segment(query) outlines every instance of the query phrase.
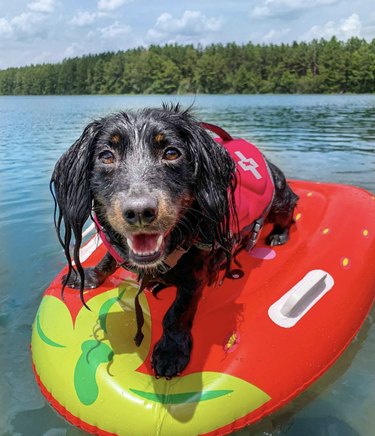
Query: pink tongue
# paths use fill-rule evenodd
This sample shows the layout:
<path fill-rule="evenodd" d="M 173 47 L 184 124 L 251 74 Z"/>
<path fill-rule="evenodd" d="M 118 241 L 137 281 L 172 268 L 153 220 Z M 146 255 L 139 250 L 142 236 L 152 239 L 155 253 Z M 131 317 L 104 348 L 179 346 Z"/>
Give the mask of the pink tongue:
<path fill-rule="evenodd" d="M 157 245 L 158 239 L 160 235 L 158 234 L 140 234 L 136 235 L 133 235 L 132 240 L 133 250 L 138 253 L 151 253 L 156 251 L 157 249 Z"/>

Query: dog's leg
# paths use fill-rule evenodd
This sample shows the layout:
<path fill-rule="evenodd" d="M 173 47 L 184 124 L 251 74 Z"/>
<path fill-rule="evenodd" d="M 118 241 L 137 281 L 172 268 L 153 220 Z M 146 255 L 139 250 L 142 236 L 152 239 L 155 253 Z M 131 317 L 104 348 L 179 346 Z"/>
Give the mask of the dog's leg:
<path fill-rule="evenodd" d="M 91 289 L 96 288 L 102 284 L 108 276 L 112 274 L 117 268 L 116 260 L 107 252 L 101 261 L 94 267 L 84 268 L 84 289 Z M 80 288 L 81 281 L 80 276 L 73 271 L 66 283 L 65 284 L 66 276 L 65 274 L 62 279 L 62 283 L 71 288 Z"/>
<path fill-rule="evenodd" d="M 163 320 L 163 333 L 161 338 L 155 346 L 152 356 L 152 365 L 157 377 L 162 376 L 170 378 L 180 374 L 188 364 L 192 347 L 192 342 L 191 329 L 201 289 L 190 289 L 185 286 L 178 289 L 176 298 L 174 302 L 167 312 Z"/>
<path fill-rule="evenodd" d="M 207 254 L 197 256 L 201 260 L 200 265 L 200 269 L 196 269 L 198 262 L 191 256 L 187 256 L 188 261 L 184 260 L 186 268 L 178 268 L 178 273 L 172 275 L 177 277 L 177 291 L 175 300 L 167 312 L 163 320 L 163 334 L 153 350 L 151 361 L 156 377 L 163 376 L 169 379 L 170 378 L 180 374 L 188 364 L 192 347 L 192 342 L 191 329 L 200 296 L 203 288 L 206 283 L 208 261 L 204 258 Z M 193 248 L 191 251 L 198 251 Z M 192 265 L 187 266 L 188 262 Z"/>
<path fill-rule="evenodd" d="M 298 196 L 294 193 L 286 181 L 284 174 L 274 165 L 268 161 L 268 164 L 271 170 L 275 186 L 275 197 L 272 204 L 271 209 L 266 220 L 275 224 L 271 232 L 266 239 L 266 243 L 271 246 L 281 245 L 287 242 L 289 238 L 289 231 L 291 226 L 294 222 L 293 215 L 294 209 L 298 200 Z"/>

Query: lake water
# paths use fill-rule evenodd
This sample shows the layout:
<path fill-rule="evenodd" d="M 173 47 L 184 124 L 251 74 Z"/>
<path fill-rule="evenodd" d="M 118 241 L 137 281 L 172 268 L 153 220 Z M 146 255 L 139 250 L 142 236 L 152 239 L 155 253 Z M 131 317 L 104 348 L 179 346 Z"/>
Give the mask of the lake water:
<path fill-rule="evenodd" d="M 236 136 L 242 136 L 257 144 L 290 178 L 306 179 L 354 184 L 375 192 L 375 96 L 188 96 L 182 97 L 152 96 L 0 97 L 0 381 L 0 434 L 29 436 L 84 435 L 82 431 L 75 429 L 54 412 L 41 395 L 32 375 L 29 347 L 31 326 L 44 289 L 65 263 L 55 235 L 52 221 L 53 205 L 48 186 L 50 175 L 56 159 L 80 134 L 84 126 L 94 118 L 120 109 L 159 106 L 162 101 L 180 102 L 185 106 L 194 104 L 197 115 L 208 122 L 219 124 Z M 375 314 L 374 309 L 356 339 L 335 366 L 306 392 L 279 412 L 250 428 L 239 431 L 239 435 L 350 436 L 374 436 L 375 430 L 375 328 L 372 318 Z"/>

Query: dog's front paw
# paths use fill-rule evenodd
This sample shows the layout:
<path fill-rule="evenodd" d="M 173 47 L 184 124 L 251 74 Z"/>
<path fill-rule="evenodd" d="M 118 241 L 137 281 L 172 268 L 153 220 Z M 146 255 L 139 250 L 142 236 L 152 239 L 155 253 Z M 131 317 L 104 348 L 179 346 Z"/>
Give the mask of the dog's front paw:
<path fill-rule="evenodd" d="M 84 268 L 84 289 L 93 289 L 98 287 L 104 282 L 106 277 L 98 271 L 95 267 L 89 268 Z M 65 286 L 75 289 L 79 289 L 81 285 L 81 278 L 77 273 L 73 271 L 68 279 L 66 281 L 67 275 L 62 276 L 62 284 L 65 284 Z"/>
<path fill-rule="evenodd" d="M 287 232 L 286 234 L 270 234 L 266 239 L 266 244 L 270 246 L 274 246 L 286 244 L 285 243 L 289 240 L 289 236 Z"/>
<path fill-rule="evenodd" d="M 174 334 L 173 339 L 167 339 L 164 335 L 155 346 L 152 356 L 151 361 L 156 377 L 165 377 L 168 379 L 181 374 L 189 362 L 192 345 L 192 339 L 190 333 L 184 333 Z"/>
<path fill-rule="evenodd" d="M 283 228 L 279 226 L 275 225 L 273 229 L 270 234 L 266 237 L 266 244 L 270 246 L 274 246 L 281 245 L 285 244 L 289 239 L 289 228 Z"/>

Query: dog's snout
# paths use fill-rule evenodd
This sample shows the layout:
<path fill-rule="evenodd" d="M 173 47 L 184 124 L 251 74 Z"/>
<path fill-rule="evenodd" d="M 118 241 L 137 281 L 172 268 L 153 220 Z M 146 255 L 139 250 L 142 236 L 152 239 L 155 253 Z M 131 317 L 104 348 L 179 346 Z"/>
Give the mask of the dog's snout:
<path fill-rule="evenodd" d="M 156 199 L 152 198 L 144 197 L 145 198 L 135 198 L 128 201 L 124 210 L 123 215 L 125 219 L 128 224 L 133 226 L 138 225 L 146 225 L 152 223 L 156 218 L 158 214 L 158 204 Z"/>

